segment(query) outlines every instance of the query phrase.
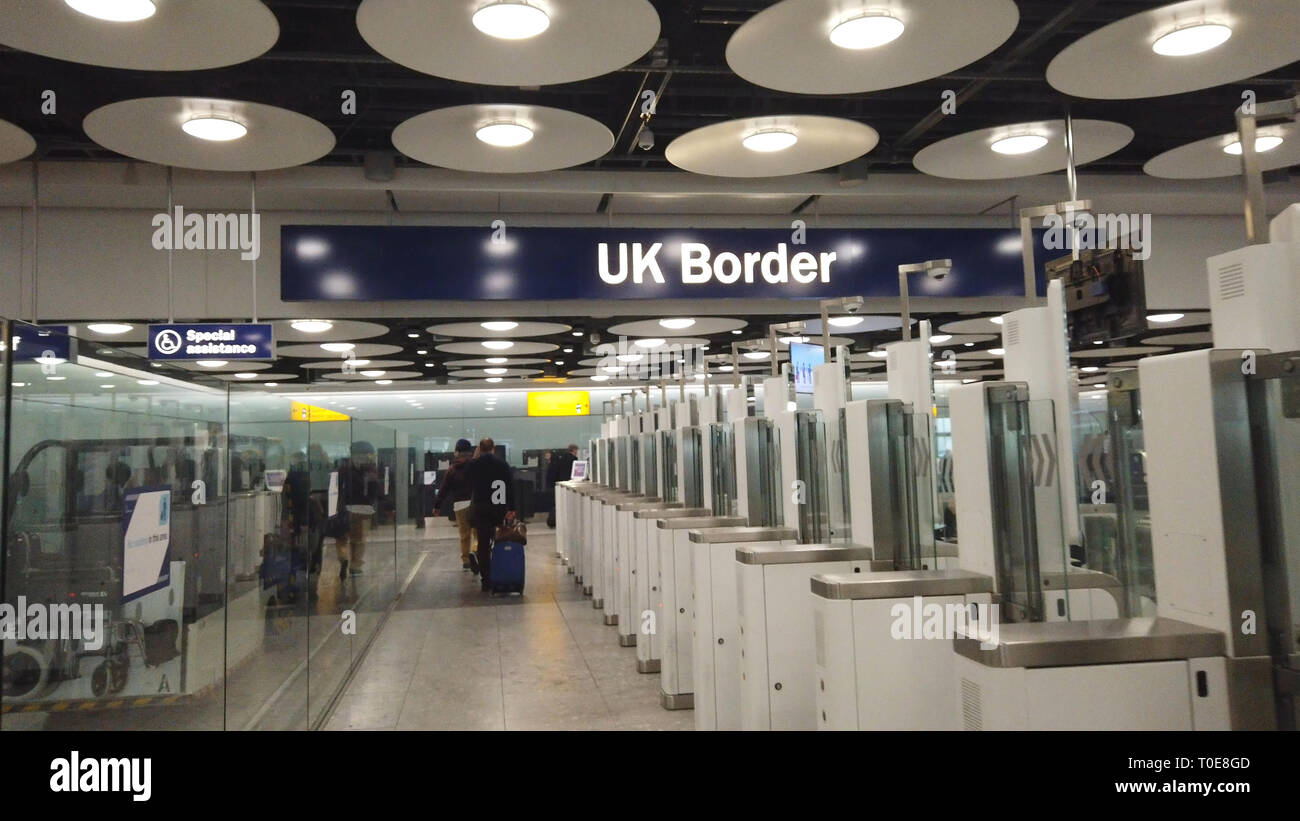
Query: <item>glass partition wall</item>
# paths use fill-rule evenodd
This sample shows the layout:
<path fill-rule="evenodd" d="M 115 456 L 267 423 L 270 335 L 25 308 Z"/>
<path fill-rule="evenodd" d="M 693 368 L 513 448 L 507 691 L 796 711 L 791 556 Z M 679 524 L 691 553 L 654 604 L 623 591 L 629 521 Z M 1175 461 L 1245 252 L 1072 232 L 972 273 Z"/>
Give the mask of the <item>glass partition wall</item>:
<path fill-rule="evenodd" d="M 313 423 L 294 417 L 291 401 L 248 384 L 226 382 L 230 375 L 153 363 L 105 344 L 63 336 L 52 330 L 5 322 L 5 353 L 3 554 L 0 560 L 0 601 L 25 614 L 4 633 L 1 730 L 192 729 L 308 729 L 319 725 L 419 557 L 422 545 L 406 515 L 414 467 L 395 430 L 357 419 Z"/>

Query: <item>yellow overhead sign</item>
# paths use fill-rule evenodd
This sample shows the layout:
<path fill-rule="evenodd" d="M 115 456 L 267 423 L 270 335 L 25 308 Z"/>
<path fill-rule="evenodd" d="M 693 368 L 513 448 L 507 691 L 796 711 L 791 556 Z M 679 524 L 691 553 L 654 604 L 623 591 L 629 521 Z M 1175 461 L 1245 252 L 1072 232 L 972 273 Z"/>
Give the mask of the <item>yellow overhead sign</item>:
<path fill-rule="evenodd" d="M 319 422 L 330 421 L 346 421 L 351 418 L 344 414 L 328 409 L 293 401 L 291 405 L 291 419 L 295 421 Z"/>
<path fill-rule="evenodd" d="M 527 393 L 527 415 L 541 417 L 570 416 L 586 416 L 590 414 L 590 399 L 588 391 L 544 391 Z"/>

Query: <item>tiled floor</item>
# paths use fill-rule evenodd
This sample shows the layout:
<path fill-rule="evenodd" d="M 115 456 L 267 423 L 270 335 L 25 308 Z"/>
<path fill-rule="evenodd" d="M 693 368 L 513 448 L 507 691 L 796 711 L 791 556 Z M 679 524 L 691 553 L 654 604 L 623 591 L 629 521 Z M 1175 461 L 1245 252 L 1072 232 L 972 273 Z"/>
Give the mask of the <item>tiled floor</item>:
<path fill-rule="evenodd" d="M 691 711 L 668 712 L 658 705 L 659 676 L 636 673 L 634 648 L 620 648 L 615 628 L 603 625 L 603 612 L 592 608 L 554 554 L 554 533 L 541 524 L 532 527 L 527 548 L 527 587 L 525 596 L 490 597 L 480 592 L 477 578 L 462 569 L 453 543 L 430 553 L 325 724 L 326 729 L 475 730 L 688 730 L 694 728 Z"/>

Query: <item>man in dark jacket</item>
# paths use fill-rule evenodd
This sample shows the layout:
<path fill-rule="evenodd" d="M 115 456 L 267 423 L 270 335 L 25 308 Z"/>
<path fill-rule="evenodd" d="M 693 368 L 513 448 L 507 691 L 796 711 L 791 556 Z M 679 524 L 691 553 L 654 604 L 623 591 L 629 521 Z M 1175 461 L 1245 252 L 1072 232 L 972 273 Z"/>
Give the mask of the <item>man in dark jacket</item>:
<path fill-rule="evenodd" d="M 485 592 L 490 589 L 490 552 L 494 531 L 515 508 L 514 501 L 513 473 L 507 463 L 495 455 L 495 442 L 490 438 L 483 438 L 480 443 L 474 459 L 469 463 L 468 474 L 471 487 L 471 516 L 477 536 L 476 556 L 471 557 L 471 568 L 481 575 L 482 588 Z"/>
<path fill-rule="evenodd" d="M 363 570 L 367 534 L 378 504 L 379 492 L 376 452 L 372 444 L 363 440 L 352 443 L 350 461 L 345 459 L 340 471 L 340 479 L 344 481 L 341 491 L 348 515 L 349 528 L 346 538 L 337 538 L 336 542 L 340 563 L 340 578 L 345 579 L 349 575 L 360 575 Z"/>
<path fill-rule="evenodd" d="M 552 454 L 548 469 L 547 478 L 551 500 L 551 510 L 547 519 L 547 525 L 552 528 L 556 527 L 555 510 L 556 485 L 561 482 L 568 481 L 572 478 L 572 470 L 578 454 L 578 445 L 570 444 L 566 451 Z"/>
<path fill-rule="evenodd" d="M 460 439 L 456 444 L 454 461 L 444 475 L 434 505 L 435 511 L 442 511 L 444 503 L 450 500 L 452 509 L 449 518 L 457 524 L 463 570 L 471 569 L 470 558 L 473 529 L 471 514 L 472 488 L 469 477 L 469 465 L 474 450 L 468 439 Z"/>

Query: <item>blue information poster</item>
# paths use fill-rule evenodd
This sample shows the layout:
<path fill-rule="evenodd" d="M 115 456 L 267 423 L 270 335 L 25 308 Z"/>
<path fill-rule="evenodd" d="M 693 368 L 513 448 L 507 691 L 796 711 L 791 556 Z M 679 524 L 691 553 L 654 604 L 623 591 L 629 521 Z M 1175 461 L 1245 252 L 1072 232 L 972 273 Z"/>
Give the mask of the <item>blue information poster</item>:
<path fill-rule="evenodd" d="M 123 581 L 122 602 L 126 603 L 170 585 L 170 531 L 171 487 L 132 488 L 125 493 L 123 521 Z"/>
<path fill-rule="evenodd" d="M 792 343 L 790 347 L 791 367 L 794 374 L 796 393 L 809 394 L 813 393 L 813 371 L 815 367 L 825 363 L 825 352 L 821 346 L 801 343 Z"/>

